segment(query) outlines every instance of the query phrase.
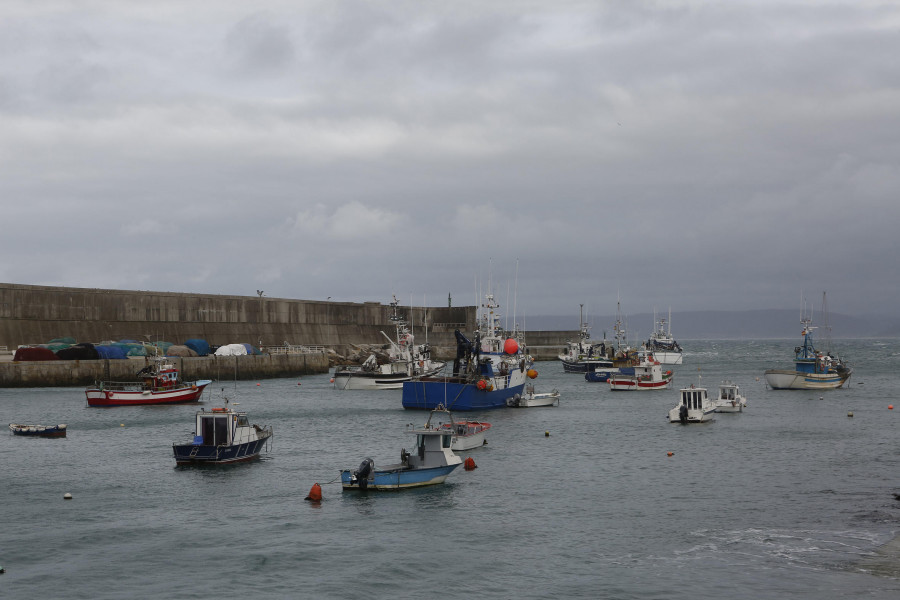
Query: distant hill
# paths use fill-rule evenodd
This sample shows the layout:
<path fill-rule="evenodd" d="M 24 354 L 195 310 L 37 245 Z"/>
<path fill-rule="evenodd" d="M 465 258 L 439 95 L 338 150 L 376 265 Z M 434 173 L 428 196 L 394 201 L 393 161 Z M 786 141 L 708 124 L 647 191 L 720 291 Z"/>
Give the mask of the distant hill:
<path fill-rule="evenodd" d="M 786 339 L 799 338 L 801 333 L 800 317 L 798 310 L 779 310 L 772 309 L 748 311 L 694 311 L 671 313 L 671 334 L 677 339 Z M 829 322 L 832 338 L 859 338 L 900 337 L 900 317 L 857 317 L 840 314 L 829 314 Z M 524 326 L 526 330 L 541 331 L 578 330 L 578 318 L 570 316 L 532 316 L 525 318 Z M 653 315 L 649 313 L 638 313 L 624 318 L 628 340 L 642 340 L 648 338 L 654 327 Z M 601 339 L 605 331 L 607 338 L 612 338 L 615 316 L 587 317 L 591 330 L 591 336 L 595 339 Z M 813 327 L 819 327 L 817 338 L 825 336 L 824 325 L 820 315 L 813 314 Z"/>

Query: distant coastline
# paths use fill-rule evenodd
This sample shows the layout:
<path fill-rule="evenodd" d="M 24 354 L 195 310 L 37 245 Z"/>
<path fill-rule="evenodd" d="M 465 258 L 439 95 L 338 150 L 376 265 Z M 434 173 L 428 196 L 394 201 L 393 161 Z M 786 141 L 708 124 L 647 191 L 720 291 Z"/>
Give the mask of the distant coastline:
<path fill-rule="evenodd" d="M 671 333 L 677 339 L 799 339 L 801 331 L 800 317 L 797 310 L 768 309 L 745 311 L 697 311 L 671 312 Z M 900 317 L 866 316 L 862 317 L 839 314 L 829 314 L 830 335 L 833 339 L 874 338 L 900 338 Z M 528 317 L 524 319 L 525 330 L 552 331 L 578 329 L 578 317 L 576 313 L 572 316 L 551 316 L 547 315 Z M 638 313 L 625 317 L 627 338 L 632 341 L 647 339 L 652 331 L 654 322 L 652 313 Z M 593 316 L 585 315 L 585 319 L 591 327 L 591 337 L 597 339 L 614 337 L 615 316 Z M 820 314 L 813 314 L 813 326 L 819 328 L 815 333 L 820 340 L 828 335 Z"/>

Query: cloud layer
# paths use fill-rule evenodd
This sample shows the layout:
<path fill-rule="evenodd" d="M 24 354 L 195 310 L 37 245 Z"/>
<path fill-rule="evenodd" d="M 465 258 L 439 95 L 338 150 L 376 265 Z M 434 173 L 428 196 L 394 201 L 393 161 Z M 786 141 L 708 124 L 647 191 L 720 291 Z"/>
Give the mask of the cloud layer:
<path fill-rule="evenodd" d="M 259 288 L 274 297 L 388 301 L 392 293 L 416 303 L 468 303 L 489 287 L 520 314 L 576 314 L 581 302 L 595 314 L 611 314 L 618 296 L 629 311 L 799 308 L 799 296 L 828 290 L 832 310 L 847 313 L 893 312 L 900 284 L 896 223 L 900 223 L 900 70 L 900 7 L 882 2 L 742 1 L 572 1 L 554 2 L 238 2 L 5 2 L 0 8 L 0 190 L 3 201 L 0 282 L 251 295 Z"/>

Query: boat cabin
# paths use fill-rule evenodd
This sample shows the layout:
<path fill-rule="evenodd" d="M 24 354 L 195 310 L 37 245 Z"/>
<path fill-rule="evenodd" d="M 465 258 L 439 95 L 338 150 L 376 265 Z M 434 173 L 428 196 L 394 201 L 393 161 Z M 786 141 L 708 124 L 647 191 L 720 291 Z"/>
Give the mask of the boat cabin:
<path fill-rule="evenodd" d="M 696 388 L 692 385 L 691 388 L 683 389 L 681 391 L 681 404 L 685 406 L 690 410 L 703 410 L 705 404 L 707 399 L 707 390 L 704 388 Z"/>
<path fill-rule="evenodd" d="M 146 375 L 143 381 L 145 386 L 152 389 L 159 389 L 172 388 L 178 386 L 178 370 L 172 365 L 163 365 L 157 372 Z"/>
<path fill-rule="evenodd" d="M 249 440 L 251 427 L 246 413 L 237 413 L 227 408 L 213 408 L 211 412 L 202 411 L 197 413 L 196 429 L 193 444 L 211 446 L 228 446 L 238 443 L 243 443 Z"/>
<path fill-rule="evenodd" d="M 720 386 L 719 399 L 725 401 L 735 401 L 739 395 L 738 386 L 734 384 L 725 383 Z"/>

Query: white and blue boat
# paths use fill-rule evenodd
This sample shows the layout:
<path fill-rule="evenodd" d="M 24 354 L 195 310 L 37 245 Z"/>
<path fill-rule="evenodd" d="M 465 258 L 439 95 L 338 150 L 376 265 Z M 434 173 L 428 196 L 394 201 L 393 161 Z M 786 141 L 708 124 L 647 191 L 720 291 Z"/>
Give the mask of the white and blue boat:
<path fill-rule="evenodd" d="M 768 386 L 775 390 L 788 389 L 831 389 L 840 388 L 851 377 L 852 369 L 840 358 L 833 355 L 830 351 L 822 352 L 815 348 L 813 340 L 813 331 L 817 328 L 812 326 L 812 317 L 801 315 L 801 320 L 803 341 L 802 345 L 794 348 L 795 358 L 795 370 L 770 369 L 765 371 L 765 378 Z M 823 313 L 825 303 L 823 294 Z"/>
<path fill-rule="evenodd" d="M 580 317 L 580 327 L 578 339 L 574 341 L 568 341 L 563 351 L 558 356 L 566 373 L 585 373 L 594 371 L 599 368 L 612 367 L 612 362 L 607 356 L 612 350 L 612 344 L 604 340 L 598 342 L 590 339 L 590 325 L 583 320 L 583 311 Z M 580 304 L 582 312 L 584 306 Z"/>
<path fill-rule="evenodd" d="M 371 458 L 365 458 L 356 470 L 342 470 L 340 474 L 343 490 L 396 490 L 444 483 L 448 475 L 462 463 L 462 459 L 452 451 L 452 443 L 454 435 L 454 424 L 451 413 L 441 406 L 433 410 L 424 426 L 420 427 L 408 425 L 407 432 L 417 437 L 411 453 L 404 448 L 400 452 L 400 462 L 377 467 Z M 444 427 L 443 423 L 434 421 L 437 415 L 446 415 L 451 427 Z"/>
<path fill-rule="evenodd" d="M 246 412 L 239 412 L 229 408 L 214 408 L 209 412 L 202 409 L 196 413 L 196 427 L 192 442 L 180 444 L 173 444 L 173 452 L 177 465 L 225 464 L 250 461 L 259 458 L 262 451 L 268 448 L 267 443 L 274 433 L 270 426 L 251 425 Z"/>
<path fill-rule="evenodd" d="M 533 369 L 533 360 L 525 352 L 522 344 L 513 337 L 505 335 L 500 325 L 500 316 L 494 309 L 498 307 L 491 295 L 487 295 L 487 301 L 483 306 L 486 310 L 476 330 L 474 342 L 469 341 L 459 330 L 455 331 L 457 342 L 457 354 L 451 375 L 427 377 L 404 383 L 402 390 L 402 404 L 404 408 L 430 410 L 442 405 L 453 411 L 483 410 L 506 407 L 507 400 L 522 395 L 527 378 L 537 378 L 537 371 Z"/>

